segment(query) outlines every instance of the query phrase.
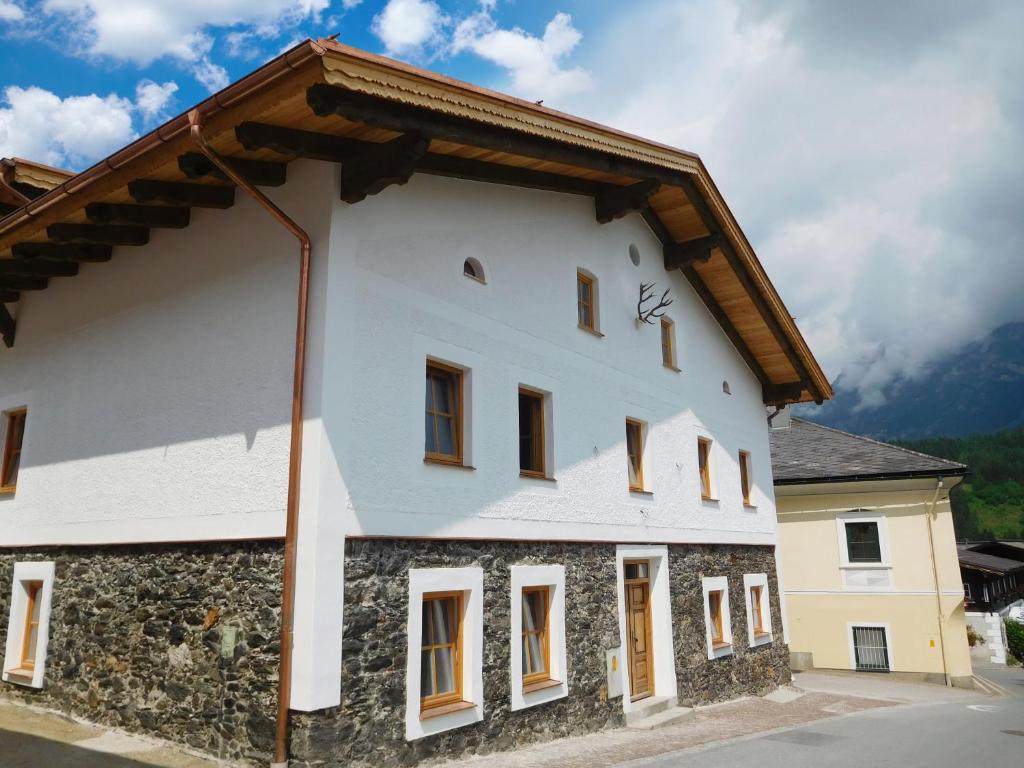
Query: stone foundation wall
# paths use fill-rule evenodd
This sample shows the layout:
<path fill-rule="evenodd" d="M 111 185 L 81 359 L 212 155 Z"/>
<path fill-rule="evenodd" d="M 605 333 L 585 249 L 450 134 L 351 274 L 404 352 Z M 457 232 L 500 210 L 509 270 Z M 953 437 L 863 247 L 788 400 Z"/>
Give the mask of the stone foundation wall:
<path fill-rule="evenodd" d="M 496 542 L 431 542 L 404 540 L 359 540 L 348 542 L 345 570 L 345 609 L 341 705 L 336 709 L 294 716 L 292 734 L 293 765 L 361 768 L 408 765 L 508 749 L 524 744 L 597 731 L 623 724 L 622 699 L 607 700 L 606 650 L 620 646 L 615 546 L 610 544 L 563 544 Z M 669 553 L 670 586 L 679 695 L 683 704 L 701 704 L 769 691 L 789 679 L 788 652 L 782 639 L 774 556 L 772 547 L 710 546 L 670 546 Z M 405 740 L 406 659 L 409 568 L 480 566 L 484 574 L 484 719 L 478 723 L 409 742 Z M 522 564 L 564 564 L 569 697 L 514 712 L 510 710 L 510 566 Z M 701 575 L 729 577 L 735 653 L 731 656 L 708 662 L 706 654 Z M 775 641 L 771 645 L 748 649 L 742 575 L 768 573 Z"/>
<path fill-rule="evenodd" d="M 791 679 L 788 648 L 783 642 L 779 592 L 773 547 L 716 545 L 670 545 L 669 550 L 669 573 L 679 701 L 688 707 L 733 699 L 745 695 L 762 695 Z M 733 654 L 712 660 L 708 660 L 704 619 L 702 577 L 728 577 Z M 773 642 L 751 648 L 749 644 L 743 575 L 767 573 Z"/>
<path fill-rule="evenodd" d="M 347 544 L 345 570 L 345 608 L 341 706 L 337 709 L 293 716 L 292 766 L 384 767 L 511 749 L 517 745 L 592 732 L 624 723 L 620 699 L 608 700 L 604 651 L 619 645 L 614 545 L 380 540 L 357 540 Z M 484 718 L 481 722 L 411 742 L 405 740 L 406 661 L 409 568 L 481 566 L 484 576 L 484 635 L 483 644 Z M 510 566 L 522 564 L 565 564 L 568 697 L 514 712 L 510 710 Z"/>
<path fill-rule="evenodd" d="M 54 560 L 55 575 L 44 689 L 38 690 L 0 682 L 0 695 L 72 714 L 95 722 L 178 741 L 222 758 L 266 765 L 272 752 L 276 698 L 280 597 L 283 551 L 280 542 L 257 543 L 55 548 L 32 551 L 0 550 L 0 652 L 6 640 L 14 561 Z M 222 639 L 234 633 L 234 647 L 222 646 Z"/>

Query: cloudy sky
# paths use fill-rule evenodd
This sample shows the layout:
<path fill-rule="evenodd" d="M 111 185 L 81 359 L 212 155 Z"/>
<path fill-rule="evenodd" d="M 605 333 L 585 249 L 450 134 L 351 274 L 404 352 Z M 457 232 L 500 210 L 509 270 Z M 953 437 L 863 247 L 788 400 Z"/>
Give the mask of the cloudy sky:
<path fill-rule="evenodd" d="M 926 375 L 931 360 L 1007 321 L 1024 319 L 1024 3 L 1014 0 L 830 0 L 553 0 L 20 0 L 0 0 L 0 151 L 80 170 L 300 40 L 337 33 L 343 42 L 397 57 L 700 153 L 826 370 L 858 389 L 866 406 L 879 401 L 881 388 L 895 377 Z"/>

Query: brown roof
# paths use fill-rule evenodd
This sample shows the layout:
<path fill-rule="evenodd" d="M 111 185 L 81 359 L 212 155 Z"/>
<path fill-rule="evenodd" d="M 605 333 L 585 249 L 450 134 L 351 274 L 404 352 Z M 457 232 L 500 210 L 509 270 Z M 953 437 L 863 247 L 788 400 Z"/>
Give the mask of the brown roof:
<path fill-rule="evenodd" d="M 831 398 L 829 384 L 701 160 L 696 155 L 544 107 L 327 40 L 305 41 L 198 105 L 210 143 L 222 156 L 250 162 L 250 171 L 280 179 L 288 161 L 300 156 L 337 160 L 331 153 L 344 144 L 370 147 L 410 134 L 425 136 L 424 153 L 416 155 L 414 171 L 478 179 L 593 196 L 607 219 L 638 210 L 666 246 L 666 268 L 680 269 L 763 384 L 766 403 Z M 185 205 L 153 190 L 166 181 L 225 188 L 226 182 L 196 156 L 184 113 L 0 220 L 0 258 L 59 257 L 84 244 L 89 258 L 102 258 L 112 242 L 141 244 L 148 238 L 137 225 L 132 232 L 116 224 L 126 205 Z M 48 277 L 15 278 L 0 272 L 0 294 L 43 288 Z M 293 131 L 283 142 L 268 136 L 266 127 Z M 252 133 L 242 135 L 242 123 L 259 123 Z M 230 204 L 230 192 L 210 192 Z"/>

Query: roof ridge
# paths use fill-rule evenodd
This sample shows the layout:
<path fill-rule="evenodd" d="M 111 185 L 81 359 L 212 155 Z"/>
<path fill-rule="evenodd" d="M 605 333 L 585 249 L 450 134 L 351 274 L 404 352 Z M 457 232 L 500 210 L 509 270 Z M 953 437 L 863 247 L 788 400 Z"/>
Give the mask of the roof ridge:
<path fill-rule="evenodd" d="M 793 416 L 791 420 L 850 437 L 884 447 L 890 449 L 901 451 L 908 454 L 947 464 L 953 467 L 963 468 L 967 468 L 966 464 L 935 456 L 861 435 L 825 425 L 805 419 Z"/>

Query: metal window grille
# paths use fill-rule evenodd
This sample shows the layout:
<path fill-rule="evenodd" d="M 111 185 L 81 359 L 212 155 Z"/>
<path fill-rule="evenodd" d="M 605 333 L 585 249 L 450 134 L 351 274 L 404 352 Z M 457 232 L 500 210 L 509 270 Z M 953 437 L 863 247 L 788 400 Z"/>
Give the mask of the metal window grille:
<path fill-rule="evenodd" d="M 857 671 L 889 671 L 889 656 L 886 641 L 885 629 L 880 627 L 852 627 L 856 667 Z"/>

